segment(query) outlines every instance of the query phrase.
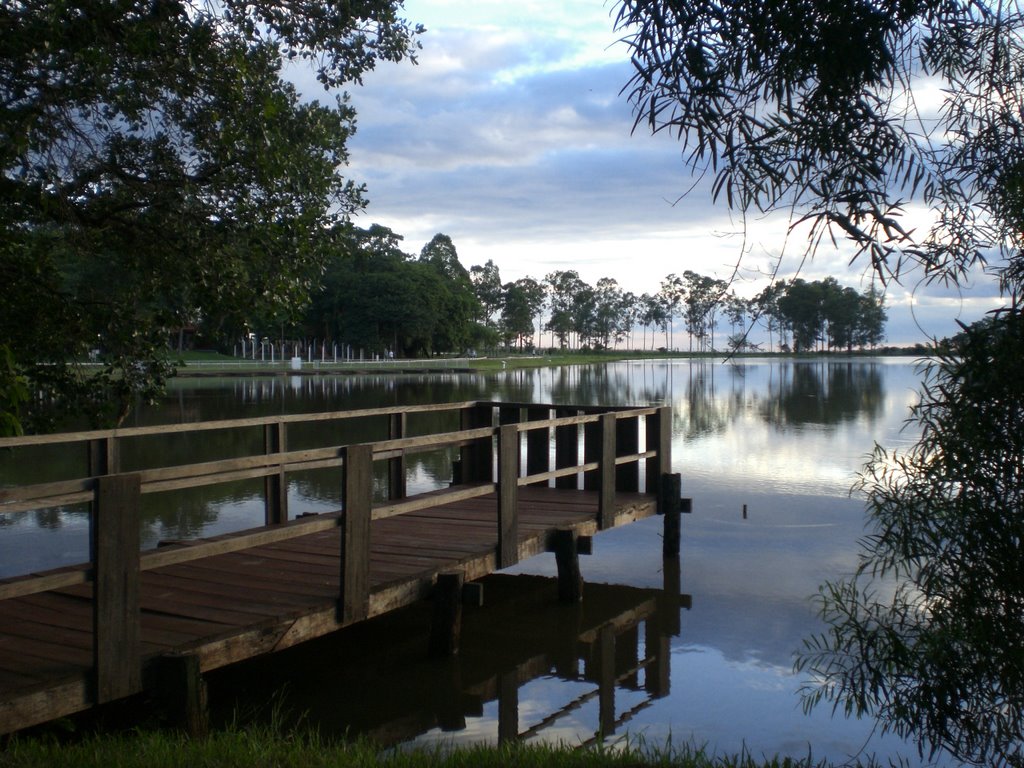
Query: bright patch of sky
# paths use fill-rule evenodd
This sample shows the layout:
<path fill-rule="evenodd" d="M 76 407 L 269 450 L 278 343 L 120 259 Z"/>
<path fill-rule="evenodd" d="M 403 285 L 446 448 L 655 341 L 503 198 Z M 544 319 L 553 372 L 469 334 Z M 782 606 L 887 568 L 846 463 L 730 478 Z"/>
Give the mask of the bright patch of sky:
<path fill-rule="evenodd" d="M 465 267 L 495 261 L 505 282 L 528 276 L 540 279 L 553 270 L 576 269 L 589 284 L 608 276 L 636 294 L 657 292 L 664 276 L 689 270 L 729 280 L 736 273 L 735 292 L 750 297 L 760 290 L 780 259 L 779 277 L 801 276 L 809 280 L 830 276 L 864 291 L 872 278 L 863 261 L 851 261 L 851 253 L 827 243 L 805 262 L 806 236 L 788 232 L 783 216 L 746 220 L 711 201 L 708 179 L 693 180 L 683 163 L 679 141 L 668 135 L 652 136 L 644 124 L 634 129 L 634 113 L 623 92 L 632 74 L 627 50 L 613 28 L 615 5 L 597 0 L 509 3 L 498 0 L 407 0 L 404 16 L 427 27 L 417 63 L 384 64 L 366 77 L 364 87 L 351 89 L 359 127 L 351 142 L 350 177 L 367 185 L 369 205 L 357 225 L 383 224 L 404 237 L 404 250 L 415 255 L 437 232 L 450 235 Z M 937 291 L 912 275 L 887 291 L 889 343 L 908 343 L 957 332 L 956 319 L 969 323 L 1000 303 L 993 280 L 979 275 L 964 292 Z M 300 85 L 308 93 L 315 93 L 316 84 Z M 924 109 L 935 108 L 926 94 Z"/>

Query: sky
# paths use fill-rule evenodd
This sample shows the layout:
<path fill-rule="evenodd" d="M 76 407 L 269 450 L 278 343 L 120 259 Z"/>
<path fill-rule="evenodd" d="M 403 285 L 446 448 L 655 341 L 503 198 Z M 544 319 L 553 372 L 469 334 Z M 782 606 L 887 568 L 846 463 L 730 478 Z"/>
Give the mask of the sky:
<path fill-rule="evenodd" d="M 509 3 L 504 0 L 406 0 L 405 17 L 426 27 L 417 63 L 382 64 L 349 93 L 357 115 L 357 132 L 350 142 L 350 177 L 367 185 L 368 208 L 356 219 L 357 226 L 385 225 L 404 237 L 403 250 L 414 255 L 438 232 L 450 236 L 466 268 L 494 260 L 505 283 L 526 276 L 542 279 L 550 271 L 574 269 L 591 285 L 604 276 L 614 278 L 625 291 L 655 293 L 666 274 L 692 271 L 734 281 L 736 293 L 749 297 L 762 288 L 775 263 L 781 258 L 780 277 L 813 280 L 832 275 L 841 283 L 865 291 L 872 277 L 863 264 L 831 246 L 819 248 L 811 262 L 803 262 L 806 240 L 799 232 L 787 236 L 787 222 L 780 217 L 747 221 L 712 201 L 706 182 L 695 182 L 683 161 L 679 140 L 634 125 L 635 115 L 623 89 L 632 75 L 627 48 L 614 30 L 615 5 L 599 0 L 550 0 Z M 962 290 L 925 286 L 912 274 L 903 285 L 887 288 L 887 343 L 906 344 L 956 333 L 955 321 L 972 322 L 1000 303 L 994 280 L 982 277 Z"/>

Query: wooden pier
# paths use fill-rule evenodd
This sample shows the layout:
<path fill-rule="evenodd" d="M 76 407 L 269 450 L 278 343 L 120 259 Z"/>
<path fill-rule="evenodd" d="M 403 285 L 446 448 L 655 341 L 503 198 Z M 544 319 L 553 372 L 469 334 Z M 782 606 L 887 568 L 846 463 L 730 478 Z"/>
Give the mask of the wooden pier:
<path fill-rule="evenodd" d="M 87 502 L 90 508 L 91 554 L 89 563 L 0 580 L 0 733 L 10 732 L 145 691 L 159 691 L 191 718 L 202 708 L 202 673 L 285 648 L 433 596 L 435 645 L 442 652 L 457 649 L 460 602 L 469 582 L 544 551 L 557 551 L 562 600 L 580 599 L 577 553 L 589 551 L 590 537 L 599 530 L 666 512 L 666 555 L 678 554 L 679 482 L 671 473 L 669 408 L 605 408 L 472 401 L 466 402 L 1 439 L 0 450 L 62 445 L 83 453 L 83 476 L 0 489 L 0 514 L 8 515 Z M 265 518 L 259 528 L 139 552 L 140 514 L 148 495 L 254 478 L 264 478 Z M 138 467 L 133 458 L 145 441 L 168 440 L 181 433 L 206 439 L 222 430 L 257 431 L 261 450 L 198 463 Z M 287 510 L 290 473 L 338 469 L 338 510 L 296 519 Z M 451 487 L 407 495 L 406 459 L 417 452 L 448 451 L 458 455 Z M 354 420 L 382 437 L 377 441 L 289 448 L 291 435 L 312 422 L 338 424 L 338 435 Z"/>

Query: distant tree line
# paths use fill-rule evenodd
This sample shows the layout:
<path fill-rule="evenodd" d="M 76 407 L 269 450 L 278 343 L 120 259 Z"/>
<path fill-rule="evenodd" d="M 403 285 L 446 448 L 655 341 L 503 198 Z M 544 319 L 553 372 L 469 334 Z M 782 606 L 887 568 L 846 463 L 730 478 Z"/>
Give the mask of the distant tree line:
<path fill-rule="evenodd" d="M 554 270 L 540 279 L 527 277 L 504 283 L 493 260 L 465 269 L 449 236 L 439 233 L 415 255 L 402 251 L 402 236 L 379 224 L 362 229 L 348 225 L 336 229 L 321 286 L 313 292 L 307 310 L 293 318 L 257 318 L 246 328 L 265 338 L 326 339 L 366 353 L 414 357 L 500 348 L 529 350 L 538 345 L 563 349 L 598 350 L 616 347 L 676 349 L 674 333 L 681 323 L 690 352 L 759 350 L 762 346 L 749 340 L 749 333 L 759 324 L 768 335 L 768 348 L 799 352 L 848 350 L 873 347 L 882 342 L 886 317 L 883 298 L 873 287 L 864 292 L 840 285 L 833 277 L 809 282 L 800 278 L 772 283 L 751 299 L 738 296 L 728 282 L 689 271 L 664 277 L 657 292 L 637 295 L 622 289 L 614 278 L 604 277 L 591 286 L 574 270 Z M 717 346 L 716 333 L 723 333 L 724 347 Z"/>

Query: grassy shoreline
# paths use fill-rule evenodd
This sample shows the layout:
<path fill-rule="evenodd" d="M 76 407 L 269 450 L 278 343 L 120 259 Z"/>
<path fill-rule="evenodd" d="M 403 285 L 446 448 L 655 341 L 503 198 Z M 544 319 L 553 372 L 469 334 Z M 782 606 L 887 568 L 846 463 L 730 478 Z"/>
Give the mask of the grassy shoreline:
<path fill-rule="evenodd" d="M 187 352 L 170 357 L 179 377 L 222 375 L 295 375 L 430 372 L 490 372 L 515 369 L 597 364 L 630 360 L 644 360 L 657 361 L 687 359 L 720 360 L 729 356 L 724 352 L 668 352 L 629 350 L 611 350 L 594 352 L 563 351 L 533 355 L 513 353 L 499 356 L 471 358 L 438 358 L 323 362 L 303 362 L 301 369 L 293 370 L 289 361 L 266 361 L 242 359 L 210 351 Z M 799 354 L 775 352 L 741 353 L 733 355 L 733 359 L 755 358 L 806 359 L 812 358 L 843 359 L 885 356 L 923 356 L 927 351 L 916 348 L 886 348 L 869 352 L 865 351 Z"/>
<path fill-rule="evenodd" d="M 751 755 L 711 756 L 694 747 L 649 748 L 644 744 L 580 750 L 567 746 L 525 745 L 476 746 L 451 749 L 381 750 L 368 742 L 330 742 L 310 733 L 282 733 L 271 727 L 222 730 L 196 740 L 172 731 L 136 731 L 112 734 L 93 734 L 71 742 L 49 738 L 11 737 L 6 744 L 0 741 L 0 768 L 175 768 L 371 768 L 595 768 L 827 768 L 828 764 L 808 758 L 802 759 L 756 757 Z"/>

